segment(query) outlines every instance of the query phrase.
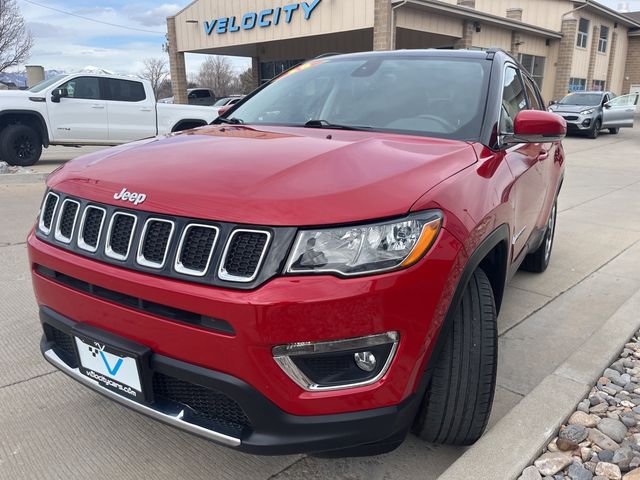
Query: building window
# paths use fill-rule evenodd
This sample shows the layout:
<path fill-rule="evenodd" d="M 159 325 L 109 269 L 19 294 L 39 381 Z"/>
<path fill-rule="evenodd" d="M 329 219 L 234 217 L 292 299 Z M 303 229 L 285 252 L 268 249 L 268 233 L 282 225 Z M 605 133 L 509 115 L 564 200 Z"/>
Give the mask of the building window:
<path fill-rule="evenodd" d="M 519 54 L 519 60 L 522 65 L 535 81 L 539 89 L 541 89 L 543 84 L 545 65 L 545 57 L 538 56 L 526 54 Z"/>
<path fill-rule="evenodd" d="M 592 90 L 597 91 L 604 91 L 605 89 L 605 80 L 593 80 L 592 85 Z"/>
<path fill-rule="evenodd" d="M 262 83 L 269 81 L 282 73 L 287 70 L 299 64 L 304 62 L 304 60 L 286 60 L 282 61 L 260 62 L 260 79 Z"/>
<path fill-rule="evenodd" d="M 569 92 L 584 91 L 586 90 L 586 79 L 582 78 L 570 78 L 569 87 Z"/>
<path fill-rule="evenodd" d="M 588 36 L 588 32 L 590 23 L 588 19 L 580 18 L 579 22 L 577 38 L 577 44 L 576 42 L 577 47 L 583 48 L 587 48 Z"/>
<path fill-rule="evenodd" d="M 598 45 L 598 52 L 605 53 L 606 53 L 609 33 L 609 28 L 605 26 L 601 26 L 600 31 L 600 35 Z"/>

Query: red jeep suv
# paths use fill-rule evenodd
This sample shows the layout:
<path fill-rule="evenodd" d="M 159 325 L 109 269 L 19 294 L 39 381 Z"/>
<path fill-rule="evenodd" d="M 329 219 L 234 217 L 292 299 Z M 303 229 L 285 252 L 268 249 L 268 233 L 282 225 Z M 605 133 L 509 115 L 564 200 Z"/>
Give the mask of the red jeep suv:
<path fill-rule="evenodd" d="M 536 84 L 517 62 L 504 52 L 416 50 L 324 56 L 300 65 L 256 90 L 207 127 L 121 146 L 78 158 L 52 174 L 36 226 L 28 238 L 31 270 L 44 333 L 41 348 L 46 360 L 82 384 L 137 411 L 216 442 L 250 453 L 348 455 L 379 453 L 396 448 L 411 430 L 428 441 L 466 446 L 479 438 L 486 426 L 493 400 L 497 355 L 496 320 L 506 283 L 519 267 L 542 273 L 548 265 L 553 242 L 557 199 L 563 177 L 565 120 L 546 110 Z"/>

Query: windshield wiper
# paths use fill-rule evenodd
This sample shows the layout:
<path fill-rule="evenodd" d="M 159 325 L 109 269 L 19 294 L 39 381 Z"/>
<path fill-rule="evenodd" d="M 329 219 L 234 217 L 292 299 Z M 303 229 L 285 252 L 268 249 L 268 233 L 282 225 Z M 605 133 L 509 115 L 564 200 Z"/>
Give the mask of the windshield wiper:
<path fill-rule="evenodd" d="M 307 121 L 304 125 L 305 128 L 323 128 L 334 129 L 347 130 L 360 131 L 371 130 L 373 127 L 363 126 L 355 126 L 335 124 L 329 122 L 325 120 L 314 120 Z"/>
<path fill-rule="evenodd" d="M 235 125 L 244 124 L 244 121 L 235 117 L 229 118 L 218 117 L 215 122 L 218 122 L 226 124 L 230 124 Z"/>

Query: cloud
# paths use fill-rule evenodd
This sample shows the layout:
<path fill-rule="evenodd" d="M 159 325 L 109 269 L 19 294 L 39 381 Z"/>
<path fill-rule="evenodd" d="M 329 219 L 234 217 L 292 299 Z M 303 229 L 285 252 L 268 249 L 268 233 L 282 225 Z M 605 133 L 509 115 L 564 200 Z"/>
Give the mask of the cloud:
<path fill-rule="evenodd" d="M 73 36 L 76 32 L 75 30 L 62 26 L 44 22 L 33 21 L 25 23 L 27 28 L 35 38 L 56 38 Z"/>
<path fill-rule="evenodd" d="M 144 26 L 151 27 L 162 26 L 166 25 L 166 18 L 178 12 L 181 8 L 181 6 L 176 4 L 162 4 L 157 7 L 150 9 L 138 14 L 130 15 L 130 18 Z"/>

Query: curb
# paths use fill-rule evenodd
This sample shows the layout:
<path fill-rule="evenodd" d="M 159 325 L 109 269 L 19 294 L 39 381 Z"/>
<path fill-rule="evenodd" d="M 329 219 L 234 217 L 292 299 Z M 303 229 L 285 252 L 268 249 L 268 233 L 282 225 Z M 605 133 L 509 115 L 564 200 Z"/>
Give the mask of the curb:
<path fill-rule="evenodd" d="M 47 173 L 28 173 L 26 174 L 0 174 L 0 185 L 30 184 L 35 183 L 41 183 L 45 181 L 49 174 Z"/>
<path fill-rule="evenodd" d="M 468 478 L 479 480 L 517 479 L 525 468 L 534 460 L 553 437 L 560 426 L 575 410 L 578 403 L 586 396 L 603 372 L 617 357 L 624 346 L 640 327 L 640 290 L 630 298 L 576 351 L 551 374 L 546 377 L 473 446 L 469 449 L 440 476 L 438 480 L 458 480 Z"/>

